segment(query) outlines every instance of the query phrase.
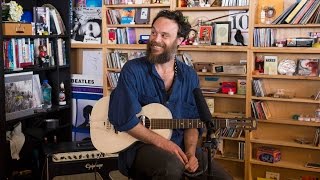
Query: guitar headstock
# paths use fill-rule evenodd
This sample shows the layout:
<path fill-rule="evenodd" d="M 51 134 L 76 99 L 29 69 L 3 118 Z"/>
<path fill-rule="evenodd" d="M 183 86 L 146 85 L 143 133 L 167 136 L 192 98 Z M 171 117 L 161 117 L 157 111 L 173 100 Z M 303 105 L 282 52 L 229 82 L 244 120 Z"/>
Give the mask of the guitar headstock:
<path fill-rule="evenodd" d="M 257 128 L 257 123 L 256 119 L 252 118 L 230 118 L 232 119 L 227 119 L 226 122 L 227 124 L 228 122 L 228 126 L 227 127 L 238 129 L 249 130 L 256 130 Z"/>

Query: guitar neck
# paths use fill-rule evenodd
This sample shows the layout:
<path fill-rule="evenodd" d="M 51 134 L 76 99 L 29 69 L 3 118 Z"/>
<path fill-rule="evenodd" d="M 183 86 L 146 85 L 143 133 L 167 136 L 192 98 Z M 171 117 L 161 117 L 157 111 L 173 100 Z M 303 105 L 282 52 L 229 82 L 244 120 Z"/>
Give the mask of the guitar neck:
<path fill-rule="evenodd" d="M 153 119 L 145 122 L 145 126 L 148 128 L 153 129 L 179 129 L 198 128 L 205 128 L 206 126 L 204 122 L 203 122 L 199 119 Z M 251 122 L 245 122 L 248 120 L 240 120 L 217 118 L 219 119 L 214 119 L 212 120 L 213 126 L 215 129 L 229 127 L 227 128 L 232 128 L 245 129 L 247 129 L 243 127 L 246 126 L 250 125 L 252 120 L 249 121 Z"/>

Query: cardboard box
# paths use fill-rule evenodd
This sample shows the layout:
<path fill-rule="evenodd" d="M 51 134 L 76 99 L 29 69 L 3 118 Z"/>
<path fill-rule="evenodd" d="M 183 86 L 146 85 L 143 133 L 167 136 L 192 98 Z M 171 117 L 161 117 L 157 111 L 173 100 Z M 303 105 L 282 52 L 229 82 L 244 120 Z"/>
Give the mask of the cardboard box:
<path fill-rule="evenodd" d="M 6 23 L 2 23 L 3 36 L 4 35 L 32 35 L 32 27 L 31 23 L 27 23 L 13 22 L 4 22 Z"/>
<path fill-rule="evenodd" d="M 212 72 L 215 73 L 234 74 L 246 74 L 246 65 L 223 65 L 213 64 L 212 68 Z"/>
<path fill-rule="evenodd" d="M 237 94 L 245 95 L 246 93 L 246 79 L 238 79 L 237 82 Z"/>
<path fill-rule="evenodd" d="M 262 146 L 264 147 L 259 147 L 257 150 L 257 156 L 256 156 L 258 160 L 265 162 L 274 163 L 280 161 L 281 157 L 281 154 L 280 150 L 270 147 Z"/>

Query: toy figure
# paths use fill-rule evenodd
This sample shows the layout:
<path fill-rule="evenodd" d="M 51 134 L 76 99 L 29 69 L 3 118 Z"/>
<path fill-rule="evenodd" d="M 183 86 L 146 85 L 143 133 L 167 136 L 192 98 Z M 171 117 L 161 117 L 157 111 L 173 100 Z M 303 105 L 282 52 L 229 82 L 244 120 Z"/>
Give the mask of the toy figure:
<path fill-rule="evenodd" d="M 47 53 L 47 47 L 45 45 L 41 45 L 38 47 L 39 53 L 39 57 L 38 57 L 39 59 L 38 64 L 39 62 L 39 66 L 44 67 L 50 66 L 49 65 L 49 57 Z"/>

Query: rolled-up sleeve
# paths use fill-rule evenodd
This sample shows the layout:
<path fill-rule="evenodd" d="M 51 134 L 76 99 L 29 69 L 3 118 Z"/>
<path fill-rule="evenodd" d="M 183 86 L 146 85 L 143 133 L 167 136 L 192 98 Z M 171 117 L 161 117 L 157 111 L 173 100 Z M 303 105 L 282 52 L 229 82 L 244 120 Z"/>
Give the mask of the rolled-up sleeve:
<path fill-rule="evenodd" d="M 121 72 L 118 82 L 117 86 L 111 94 L 108 114 L 109 120 L 116 130 L 121 131 L 128 131 L 139 123 L 139 119 L 135 116 L 141 111 L 141 106 L 137 99 L 137 90 L 135 86 L 135 78 L 133 70 L 129 66 L 124 66 Z"/>

